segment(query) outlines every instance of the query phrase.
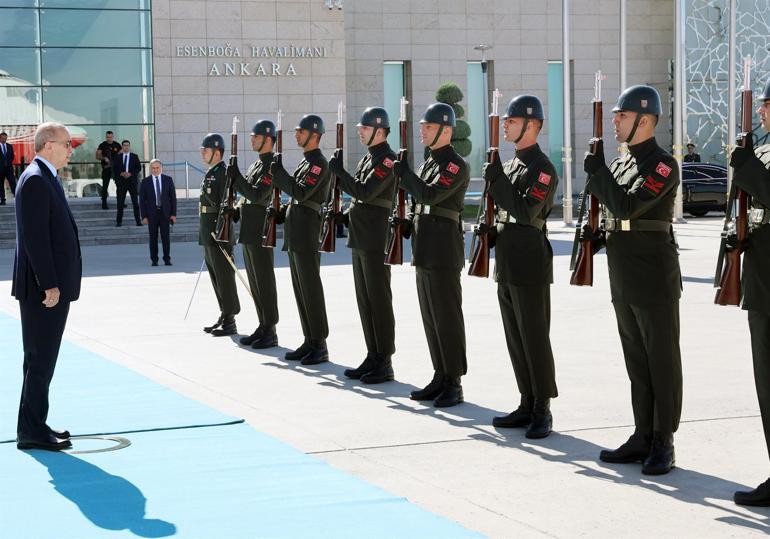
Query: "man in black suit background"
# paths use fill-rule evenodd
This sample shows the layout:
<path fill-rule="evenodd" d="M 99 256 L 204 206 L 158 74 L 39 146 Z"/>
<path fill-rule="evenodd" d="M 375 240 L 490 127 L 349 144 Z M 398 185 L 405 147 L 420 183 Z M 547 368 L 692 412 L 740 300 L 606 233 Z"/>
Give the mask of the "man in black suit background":
<path fill-rule="evenodd" d="M 163 258 L 165 265 L 171 266 L 169 225 L 176 222 L 176 199 L 175 186 L 171 177 L 162 173 L 162 162 L 158 159 L 150 160 L 151 175 L 142 180 L 139 194 L 142 223 L 149 225 L 149 243 L 152 266 L 158 266 L 158 231 L 159 229 L 163 248 Z"/>
<path fill-rule="evenodd" d="M 130 141 L 122 140 L 122 151 L 113 158 L 112 170 L 117 190 L 117 209 L 116 226 L 120 227 L 122 223 L 126 192 L 130 194 L 136 226 L 141 226 L 138 204 L 138 198 L 137 194 L 138 186 L 138 175 L 141 170 L 141 165 L 138 155 L 130 151 Z"/>
<path fill-rule="evenodd" d="M 101 162 L 102 170 L 101 176 L 102 178 L 102 189 L 101 193 L 102 209 L 108 209 L 107 200 L 108 194 L 109 182 L 112 176 L 112 166 L 113 158 L 121 151 L 122 147 L 118 142 L 114 140 L 114 134 L 112 130 L 107 130 L 105 139 L 97 148 L 95 156 L 97 160 Z"/>
<path fill-rule="evenodd" d="M 43 123 L 36 129 L 35 140 L 36 157 L 20 176 L 16 197 L 16 233 L 17 243 L 13 273 L 12 294 L 19 301 L 24 352 L 23 372 L 24 376 L 17 425 L 17 448 L 22 449 L 43 449 L 56 451 L 71 447 L 69 431 L 55 431 L 46 424 L 49 406 L 48 395 L 66 322 L 70 304 L 79 298 L 82 270 L 82 265 L 77 226 L 70 211 L 57 171 L 67 165 L 72 153 L 70 133 L 61 123 Z"/>
<path fill-rule="evenodd" d="M 7 142 L 7 133 L 3 131 L 0 135 L 0 205 L 6 205 L 6 200 L 5 187 L 4 182 L 7 180 L 12 193 L 15 193 L 16 185 L 16 180 L 13 168 L 14 154 L 13 146 Z"/>

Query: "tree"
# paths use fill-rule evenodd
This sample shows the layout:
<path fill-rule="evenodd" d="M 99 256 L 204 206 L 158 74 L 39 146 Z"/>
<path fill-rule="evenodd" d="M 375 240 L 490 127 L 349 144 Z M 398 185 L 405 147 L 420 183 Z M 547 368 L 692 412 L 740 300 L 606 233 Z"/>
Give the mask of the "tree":
<path fill-rule="evenodd" d="M 471 129 L 468 123 L 461 119 L 464 115 L 464 109 L 459 103 L 463 98 L 463 94 L 458 85 L 452 82 L 446 82 L 441 85 L 436 92 L 436 101 L 448 104 L 454 109 L 456 120 L 456 126 L 453 131 L 451 143 L 455 150 L 460 156 L 465 157 L 471 153 L 472 147 L 472 143 L 470 139 Z"/>

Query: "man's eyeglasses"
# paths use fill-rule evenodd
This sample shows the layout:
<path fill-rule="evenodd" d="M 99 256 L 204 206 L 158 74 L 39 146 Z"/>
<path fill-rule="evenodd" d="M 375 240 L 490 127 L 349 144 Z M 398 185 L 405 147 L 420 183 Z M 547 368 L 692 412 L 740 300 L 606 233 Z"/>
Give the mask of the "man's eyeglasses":
<path fill-rule="evenodd" d="M 71 148 L 71 140 L 63 141 L 53 140 L 49 142 L 62 144 L 66 146 L 67 148 Z"/>

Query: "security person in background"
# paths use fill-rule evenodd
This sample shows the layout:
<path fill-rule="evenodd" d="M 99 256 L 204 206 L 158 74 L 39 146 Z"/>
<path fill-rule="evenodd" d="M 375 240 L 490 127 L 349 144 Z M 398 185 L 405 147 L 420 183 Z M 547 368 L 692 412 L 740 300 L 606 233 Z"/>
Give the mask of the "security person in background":
<path fill-rule="evenodd" d="M 643 462 L 642 473 L 654 475 L 668 473 L 675 464 L 673 436 L 679 425 L 682 401 L 682 373 L 679 340 L 680 336 L 679 305 L 681 278 L 677 247 L 671 226 L 679 177 L 677 162 L 656 143 L 654 132 L 661 110 L 660 95 L 651 86 L 632 86 L 622 93 L 613 109 L 615 138 L 628 144 L 628 152 L 606 167 L 602 141 L 598 141 L 596 152 L 587 154 L 583 165 L 590 178 L 586 187 L 605 207 L 605 234 L 612 300 L 631 387 L 635 431 L 628 441 L 615 450 L 603 450 L 600 455 L 601 461 L 617 463 Z M 586 225 L 580 237 L 591 241 L 597 249 L 603 240 Z"/>
<path fill-rule="evenodd" d="M 368 153 L 359 161 L 354 177 L 345 171 L 341 159 L 336 155 L 330 160 L 329 167 L 339 179 L 341 189 L 353 197 L 343 220 L 349 227 L 348 247 L 352 248 L 352 261 L 357 303 L 367 349 L 367 356 L 358 368 L 345 370 L 345 376 L 370 384 L 388 381 L 394 378 L 391 357 L 395 350 L 390 266 L 384 264 L 383 257 L 395 183 L 393 169 L 396 156 L 386 140 L 390 130 L 388 114 L 382 107 L 370 107 L 364 111 L 357 126 L 358 135 L 362 144 L 368 148 Z"/>
<path fill-rule="evenodd" d="M 202 161 L 209 166 L 201 186 L 200 209 L 199 245 L 203 246 L 205 261 L 220 309 L 220 316 L 214 324 L 203 329 L 214 336 L 234 335 L 237 330 L 234 316 L 240 312 L 240 307 L 233 270 L 222 251 L 222 248 L 232 258 L 233 243 L 225 244 L 216 242 L 212 235 L 215 230 L 221 203 L 227 197 L 226 186 L 226 166 L 222 159 L 224 151 L 224 139 L 220 134 L 210 133 L 204 137 L 200 149 Z M 229 237 L 233 238 L 232 229 Z"/>
<path fill-rule="evenodd" d="M 699 154 L 695 152 L 695 146 L 693 143 L 689 143 L 686 145 L 687 149 L 687 154 L 684 155 L 683 162 L 701 162 L 701 158 Z"/>
<path fill-rule="evenodd" d="M 245 202 L 241 208 L 241 219 L 239 241 L 243 246 L 244 261 L 259 321 L 259 325 L 251 335 L 240 339 L 240 343 L 258 349 L 273 347 L 279 345 L 275 327 L 279 319 L 278 311 L 273 249 L 262 247 L 262 236 L 267 208 L 270 204 L 273 192 L 272 179 L 268 172 L 274 156 L 273 149 L 276 138 L 276 126 L 271 120 L 260 120 L 254 126 L 251 132 L 251 143 L 253 150 L 259 154 L 259 158 L 249 168 L 244 178 L 237 165 L 227 166 L 227 175 L 235 182 L 236 190 L 244 196 Z"/>
<path fill-rule="evenodd" d="M 328 361 L 328 351 L 325 339 L 328 335 L 328 326 L 322 282 L 320 276 L 320 264 L 319 241 L 322 221 L 321 208 L 327 197 L 330 184 L 330 174 L 327 161 L 319 148 L 321 137 L 325 131 L 323 120 L 317 115 L 310 114 L 303 117 L 295 129 L 295 136 L 298 146 L 304 150 L 304 157 L 291 176 L 283 166 L 280 154 L 275 156 L 270 168 L 274 184 L 292 197 L 285 214 L 283 250 L 288 251 L 293 288 L 302 326 L 304 341 L 296 350 L 285 354 L 286 360 L 299 360 L 304 365 L 311 365 Z"/>
<path fill-rule="evenodd" d="M 770 273 L 770 195 L 770 143 L 754 149 L 752 137 L 747 137 L 745 146 L 739 146 L 733 151 L 730 163 L 734 170 L 733 182 L 751 196 L 748 243 L 744 251 L 742 284 L 743 288 L 743 309 L 748 311 L 748 321 L 750 330 L 755 381 L 766 442 L 770 454 L 770 282 L 767 277 Z M 770 506 L 770 478 L 752 491 L 739 491 L 734 494 L 734 501 L 739 505 Z M 770 80 L 759 97 L 761 102 L 757 110 L 764 131 L 770 131 Z"/>
<path fill-rule="evenodd" d="M 413 196 L 409 219 L 391 219 L 394 224 L 401 224 L 404 235 L 412 238 L 412 265 L 416 266 L 417 293 L 424 326 L 434 370 L 434 377 L 427 386 L 410 394 L 413 400 L 433 400 L 434 407 L 449 407 L 463 402 L 461 378 L 467 371 L 466 348 L 460 276 L 464 263 L 464 236 L 461 216 L 464 206 L 464 198 L 469 182 L 469 168 L 450 143 L 455 122 L 455 113 L 451 106 L 443 103 L 433 103 L 427 108 L 420 122 L 421 141 L 430 149 L 430 155 L 414 174 L 407 162 L 396 162 L 395 172 L 401 179 L 401 186 Z"/>
<path fill-rule="evenodd" d="M 543 125 L 544 115 L 542 102 L 536 96 L 522 95 L 512 99 L 503 118 L 505 140 L 513 143 L 516 149 L 515 158 L 503 164 L 498 159 L 484 168 L 484 178 L 489 184 L 489 193 L 497 205 L 496 226 L 491 232 L 495 242 L 495 278 L 498 284 L 498 297 L 508 349 L 521 397 L 520 407 L 508 415 L 493 418 L 493 426 L 506 428 L 527 427 L 526 438 L 544 438 L 551 432 L 552 422 L 550 399 L 558 395 L 555 379 L 554 359 L 550 342 L 550 286 L 553 281 L 553 250 L 547 237 L 546 220 L 552 209 L 559 179 L 553 164 L 536 142 Z"/>

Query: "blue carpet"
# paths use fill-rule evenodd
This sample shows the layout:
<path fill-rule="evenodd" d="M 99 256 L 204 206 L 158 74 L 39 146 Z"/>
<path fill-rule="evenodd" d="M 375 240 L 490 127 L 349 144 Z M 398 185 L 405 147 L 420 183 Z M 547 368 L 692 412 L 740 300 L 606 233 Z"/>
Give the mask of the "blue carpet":
<path fill-rule="evenodd" d="M 0 443 L 0 539 L 79 539 L 125 537 L 169 537 L 213 539 L 304 538 L 479 537 L 450 520 L 440 517 L 332 467 L 285 444 L 162 387 L 96 355 L 65 342 L 56 374 L 51 424 L 67 426 L 78 432 L 125 432 L 133 430 L 164 429 L 124 434 L 132 445 L 117 451 L 83 454 L 18 451 L 13 443 Z M 3 412 L 1 431 L 13 438 L 21 368 L 20 330 L 18 321 L 0 315 L 0 345 L 4 352 L 0 364 L 0 408 Z M 114 445 L 106 440 L 74 440 L 76 450 L 92 450 Z M 182 428 L 186 426 L 210 425 L 203 428 Z"/>

